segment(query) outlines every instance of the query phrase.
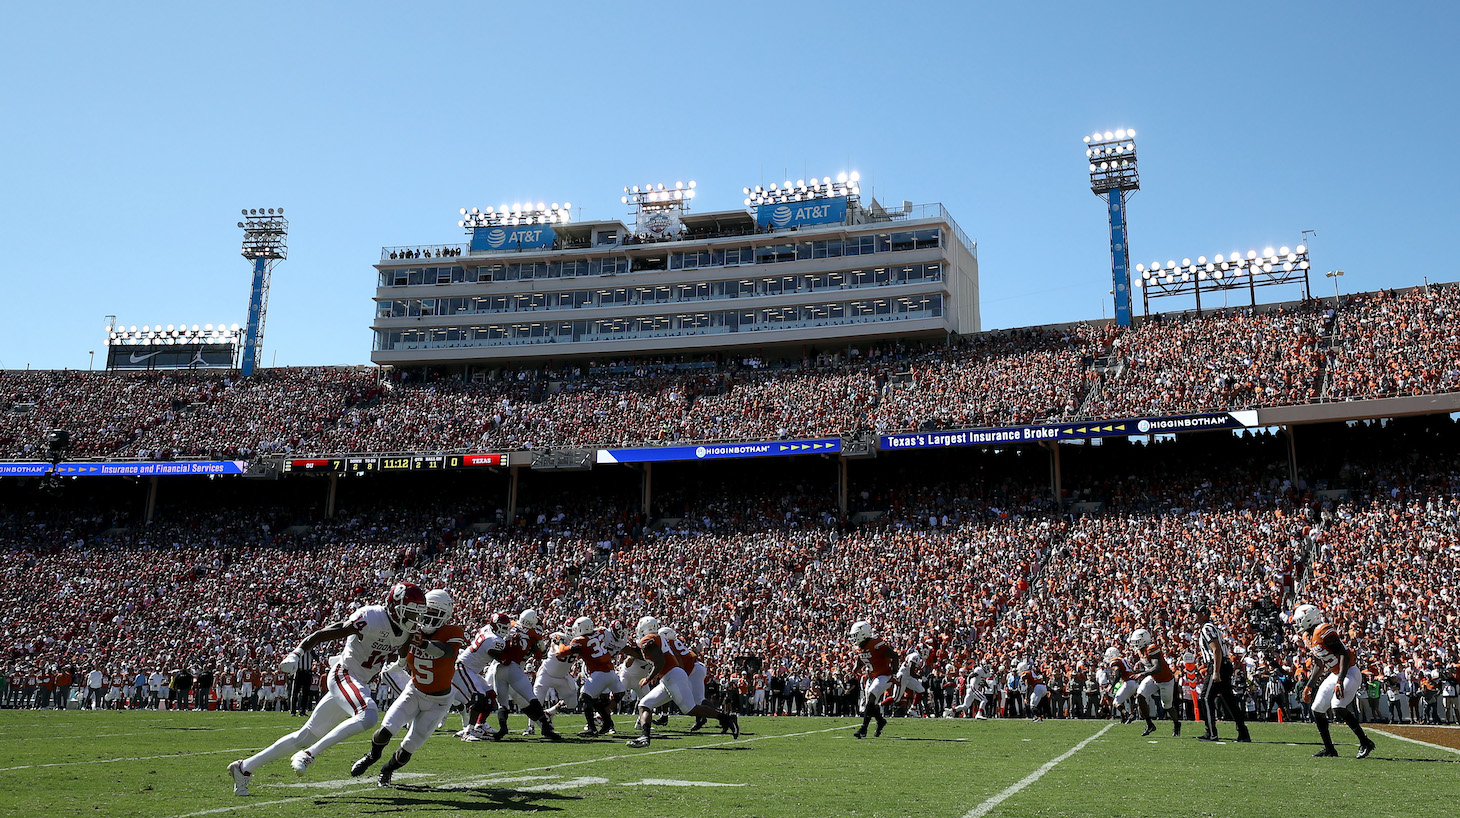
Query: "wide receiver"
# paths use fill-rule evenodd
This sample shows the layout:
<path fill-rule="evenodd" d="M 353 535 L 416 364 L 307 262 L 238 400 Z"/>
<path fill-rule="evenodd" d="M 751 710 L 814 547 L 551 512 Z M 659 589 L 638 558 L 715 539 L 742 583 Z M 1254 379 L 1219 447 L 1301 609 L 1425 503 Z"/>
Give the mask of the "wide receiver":
<path fill-rule="evenodd" d="M 1310 702 L 1314 720 L 1325 746 L 1314 757 L 1335 757 L 1339 754 L 1331 741 L 1329 723 L 1330 714 L 1349 727 L 1359 740 L 1360 748 L 1356 758 L 1365 759 L 1375 747 L 1349 707 L 1361 687 L 1361 675 L 1354 652 L 1345 646 L 1334 627 L 1325 622 L 1321 611 L 1315 605 L 1306 604 L 1297 606 L 1291 617 L 1291 625 L 1301 633 L 1312 656 L 1309 679 L 1304 691 L 1304 702 Z M 1319 669 L 1330 671 L 1314 692 L 1314 683 L 1320 677 Z"/>
<path fill-rule="evenodd" d="M 452 685 L 457 655 L 467 642 L 461 626 L 447 623 L 455 605 L 447 590 L 436 589 L 426 594 L 427 612 L 422 618 L 420 633 L 413 637 L 405 661 L 410 680 L 388 711 L 380 727 L 372 737 L 370 750 L 351 767 L 350 776 L 360 776 L 378 760 L 394 734 L 404 727 L 409 727 L 400 747 L 382 767 L 378 784 L 383 787 L 390 786 L 393 773 L 407 763 L 445 719 L 453 699 Z"/>
<path fill-rule="evenodd" d="M 420 588 L 410 583 L 398 583 L 390 589 L 383 605 L 360 606 L 345 620 L 324 627 L 309 636 L 280 663 L 280 670 L 287 675 L 296 671 L 301 656 L 324 643 L 344 638 L 343 651 L 330 659 L 326 695 L 319 701 L 302 728 L 280 738 L 262 752 L 230 764 L 228 770 L 233 779 L 235 795 L 247 796 L 250 777 L 257 768 L 292 751 L 291 766 L 301 776 L 324 750 L 375 725 L 379 717 L 378 708 L 370 693 L 370 683 L 387 662 L 404 649 L 427 610 L 426 596 Z"/>
<path fill-rule="evenodd" d="M 1172 738 L 1180 737 L 1181 727 L 1178 711 L 1173 707 L 1175 691 L 1175 674 L 1169 666 L 1160 647 L 1149 630 L 1141 628 L 1134 631 L 1128 638 L 1128 644 L 1137 651 L 1141 658 L 1142 668 L 1137 677 L 1140 681 L 1136 692 L 1138 708 L 1147 725 L 1141 736 L 1150 735 L 1156 728 L 1150 712 L 1153 699 L 1159 694 L 1163 706 L 1169 715 L 1173 725 Z"/>
<path fill-rule="evenodd" d="M 738 717 L 734 714 L 726 713 L 702 703 L 704 696 L 704 666 L 698 662 L 698 657 L 678 638 L 667 638 L 661 633 L 659 620 L 651 616 L 644 616 L 635 627 L 639 650 L 644 660 L 653 664 L 652 673 L 661 680 L 639 703 L 638 727 L 640 735 L 627 743 L 632 748 L 648 748 L 651 742 L 652 711 L 672 700 L 686 716 L 716 718 L 723 730 L 728 730 L 735 738 L 739 737 Z"/>
<path fill-rule="evenodd" d="M 900 660 L 897 652 L 881 638 L 876 637 L 869 622 L 861 619 L 851 626 L 849 637 L 858 650 L 858 661 L 864 670 L 861 677 L 862 685 L 862 726 L 852 735 L 858 739 L 866 739 L 868 726 L 874 718 L 877 722 L 874 737 L 880 737 L 888 721 L 879 710 L 881 698 L 893 681 Z"/>

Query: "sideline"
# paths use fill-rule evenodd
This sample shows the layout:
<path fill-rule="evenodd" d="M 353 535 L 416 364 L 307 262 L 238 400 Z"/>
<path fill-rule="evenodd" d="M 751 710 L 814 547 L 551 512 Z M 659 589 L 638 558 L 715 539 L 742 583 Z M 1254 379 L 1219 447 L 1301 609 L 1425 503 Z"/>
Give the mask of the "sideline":
<path fill-rule="evenodd" d="M 1035 782 L 1060 763 L 1069 758 L 1088 744 L 1105 733 L 1114 726 L 1116 722 L 1111 722 L 1061 755 L 1043 765 L 1034 772 L 984 802 L 965 814 L 964 818 L 980 818 L 986 815 L 1001 803 Z"/>
<path fill-rule="evenodd" d="M 1412 738 L 1376 728 L 1370 727 L 1370 731 L 1378 733 L 1387 737 L 1404 741 L 1423 746 L 1456 754 L 1460 754 L 1460 750 L 1442 745 Z"/>
<path fill-rule="evenodd" d="M 470 786 L 488 784 L 493 780 L 528 773 L 604 762 L 718 747 L 734 744 L 738 745 L 773 739 L 799 737 L 855 728 L 855 723 L 831 728 L 793 733 L 759 736 L 751 738 L 716 742 L 688 747 L 680 747 L 631 753 L 623 753 L 591 759 L 551 764 L 511 771 L 502 771 L 485 777 L 479 773 L 470 776 L 444 779 L 441 783 L 450 787 Z M 324 794 L 314 794 L 267 801 L 255 801 L 182 814 L 177 818 L 195 818 L 199 816 L 220 814 L 257 807 L 274 806 L 308 800 L 315 800 L 355 794 L 376 788 L 373 783 L 363 782 L 366 786 Z"/>

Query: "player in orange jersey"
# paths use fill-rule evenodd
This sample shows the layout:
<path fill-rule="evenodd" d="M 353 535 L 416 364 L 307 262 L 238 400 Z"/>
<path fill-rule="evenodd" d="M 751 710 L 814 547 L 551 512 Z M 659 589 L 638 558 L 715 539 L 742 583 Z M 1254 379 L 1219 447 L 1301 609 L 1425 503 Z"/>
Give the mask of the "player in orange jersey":
<path fill-rule="evenodd" d="M 379 778 L 379 786 L 390 786 L 393 773 L 408 762 L 421 748 L 446 717 L 453 699 L 452 685 L 457 655 L 467 645 L 466 635 L 459 625 L 447 623 L 455 604 L 447 591 L 439 589 L 426 593 L 426 613 L 422 616 L 420 632 L 414 637 L 404 661 L 411 680 L 388 711 L 380 727 L 372 737 L 370 751 L 351 766 L 351 776 L 360 776 L 379 759 L 395 733 L 408 726 L 400 747 L 383 766 Z"/>
<path fill-rule="evenodd" d="M 863 719 L 861 727 L 853 734 L 854 738 L 866 739 L 868 727 L 874 718 L 877 723 L 874 737 L 879 737 L 888 722 L 880 711 L 880 700 L 893 681 L 900 661 L 898 653 L 887 643 L 875 635 L 869 622 L 862 620 L 851 625 L 849 637 L 858 649 L 858 660 L 863 669 L 861 678 L 862 686 L 861 714 Z"/>
<path fill-rule="evenodd" d="M 579 736 L 615 735 L 612 713 L 611 695 L 616 693 L 620 695 L 626 692 L 626 687 L 616 671 L 614 657 L 625 647 L 627 640 L 622 623 L 615 619 L 608 627 L 596 627 L 590 617 L 578 617 L 571 627 L 572 638 L 566 648 L 567 655 L 581 659 L 585 673 L 583 688 L 584 708 L 587 725 Z M 601 726 L 595 726 L 594 718 L 595 709 L 601 717 Z"/>
<path fill-rule="evenodd" d="M 672 699 L 685 715 L 718 719 L 723 731 L 729 731 L 735 738 L 739 737 L 738 717 L 734 714 L 724 712 L 703 703 L 703 687 L 704 671 L 695 654 L 679 638 L 668 638 L 661 632 L 658 620 L 651 616 L 644 616 L 639 622 L 636 629 L 639 650 L 644 659 L 653 665 L 652 674 L 659 677 L 660 681 L 639 703 L 638 727 L 640 735 L 627 743 L 634 748 L 650 747 L 651 736 L 652 711 Z"/>
<path fill-rule="evenodd" d="M 1173 722 L 1173 738 L 1180 736 L 1181 724 L 1178 711 L 1174 708 L 1176 681 L 1174 672 L 1167 662 L 1163 652 L 1150 631 L 1143 627 L 1134 631 L 1128 638 L 1128 644 L 1138 652 L 1140 668 L 1138 675 L 1137 705 L 1147 725 L 1141 736 L 1148 735 L 1155 731 L 1155 724 L 1151 717 L 1151 710 L 1155 697 L 1159 694 L 1162 704 Z"/>
<path fill-rule="evenodd" d="M 1309 679 L 1304 691 L 1304 701 L 1311 703 L 1314 720 L 1325 746 L 1314 757 L 1336 757 L 1338 753 L 1331 740 L 1329 726 L 1330 716 L 1339 720 L 1351 729 L 1359 740 L 1360 748 L 1356 757 L 1363 760 L 1375 747 L 1349 707 L 1360 689 L 1362 681 L 1354 652 L 1345 645 L 1334 627 L 1324 621 L 1323 613 L 1315 605 L 1303 604 L 1294 610 L 1289 622 L 1301 633 L 1312 656 Z M 1330 671 L 1313 693 L 1315 682 L 1324 670 Z"/>

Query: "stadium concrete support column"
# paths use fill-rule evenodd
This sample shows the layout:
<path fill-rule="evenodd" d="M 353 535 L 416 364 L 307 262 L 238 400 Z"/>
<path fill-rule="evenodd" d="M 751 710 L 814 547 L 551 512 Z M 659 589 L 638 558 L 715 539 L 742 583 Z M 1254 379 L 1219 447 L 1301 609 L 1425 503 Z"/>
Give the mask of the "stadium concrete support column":
<path fill-rule="evenodd" d="M 514 464 L 509 466 L 509 482 L 506 523 L 509 531 L 514 523 L 518 498 L 520 466 Z"/>
<path fill-rule="evenodd" d="M 1290 483 L 1295 489 L 1298 482 L 1298 473 L 1297 458 L 1294 431 L 1295 427 L 1291 425 L 1284 426 L 1285 436 L 1287 439 L 1289 474 Z"/>
<path fill-rule="evenodd" d="M 642 512 L 646 525 L 650 519 L 652 503 L 652 463 L 645 462 L 643 466 L 641 481 L 641 488 Z"/>
<path fill-rule="evenodd" d="M 1060 457 L 1060 447 L 1058 441 L 1049 441 L 1040 443 L 1050 451 L 1050 471 L 1051 487 L 1057 507 L 1062 508 L 1062 477 Z"/>
<path fill-rule="evenodd" d="M 839 484 L 838 489 L 839 509 L 844 518 L 847 514 L 849 509 L 848 500 L 848 459 L 844 458 L 838 458 L 839 466 Z"/>
<path fill-rule="evenodd" d="M 150 524 L 154 519 L 159 482 L 158 475 L 152 475 L 149 479 L 147 496 L 145 508 L 145 521 Z"/>
<path fill-rule="evenodd" d="M 337 500 L 338 476 L 331 473 L 328 482 L 326 514 L 326 519 L 333 519 L 335 516 Z"/>

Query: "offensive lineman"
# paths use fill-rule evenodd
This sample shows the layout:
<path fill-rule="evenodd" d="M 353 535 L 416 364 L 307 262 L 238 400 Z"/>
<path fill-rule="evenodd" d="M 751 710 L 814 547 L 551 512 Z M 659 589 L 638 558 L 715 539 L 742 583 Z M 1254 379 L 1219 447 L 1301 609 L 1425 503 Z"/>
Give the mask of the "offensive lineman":
<path fill-rule="evenodd" d="M 1349 707 L 1361 687 L 1362 681 L 1354 652 L 1345 646 L 1334 627 L 1325 621 L 1321 612 L 1315 605 L 1305 604 L 1297 606 L 1291 617 L 1292 626 L 1301 633 L 1313 658 L 1310 676 L 1304 691 L 1304 701 L 1310 701 L 1314 720 L 1325 746 L 1314 757 L 1336 757 L 1338 753 L 1331 740 L 1329 725 L 1330 714 L 1346 725 L 1359 739 L 1358 759 L 1366 758 L 1375 747 Z M 1318 669 L 1330 671 L 1314 692 L 1314 683 L 1319 677 Z"/>
<path fill-rule="evenodd" d="M 426 597 L 419 587 L 409 583 L 398 583 L 392 587 L 382 605 L 361 606 L 345 620 L 327 626 L 310 635 L 285 657 L 279 668 L 287 675 L 296 670 L 301 657 L 325 642 L 345 639 L 343 650 L 330 660 L 326 694 L 317 704 L 302 728 L 286 735 L 253 756 L 233 762 L 227 769 L 234 780 L 234 795 L 246 796 L 252 771 L 295 750 L 290 763 L 296 773 L 302 775 L 322 751 L 373 726 L 379 718 L 378 707 L 369 693 L 371 681 L 388 660 L 402 651 L 427 610 Z"/>
<path fill-rule="evenodd" d="M 410 680 L 388 711 L 380 727 L 372 737 L 370 751 L 351 766 L 350 776 L 360 776 L 378 760 L 394 734 L 405 726 L 409 727 L 400 747 L 382 767 L 378 782 L 381 787 L 390 786 L 393 773 L 407 763 L 445 719 L 453 699 L 452 685 L 457 655 L 467 642 L 460 626 L 448 622 L 455 604 L 447 591 L 436 589 L 426 594 L 427 610 L 421 621 L 420 634 L 413 639 L 405 660 Z"/>

